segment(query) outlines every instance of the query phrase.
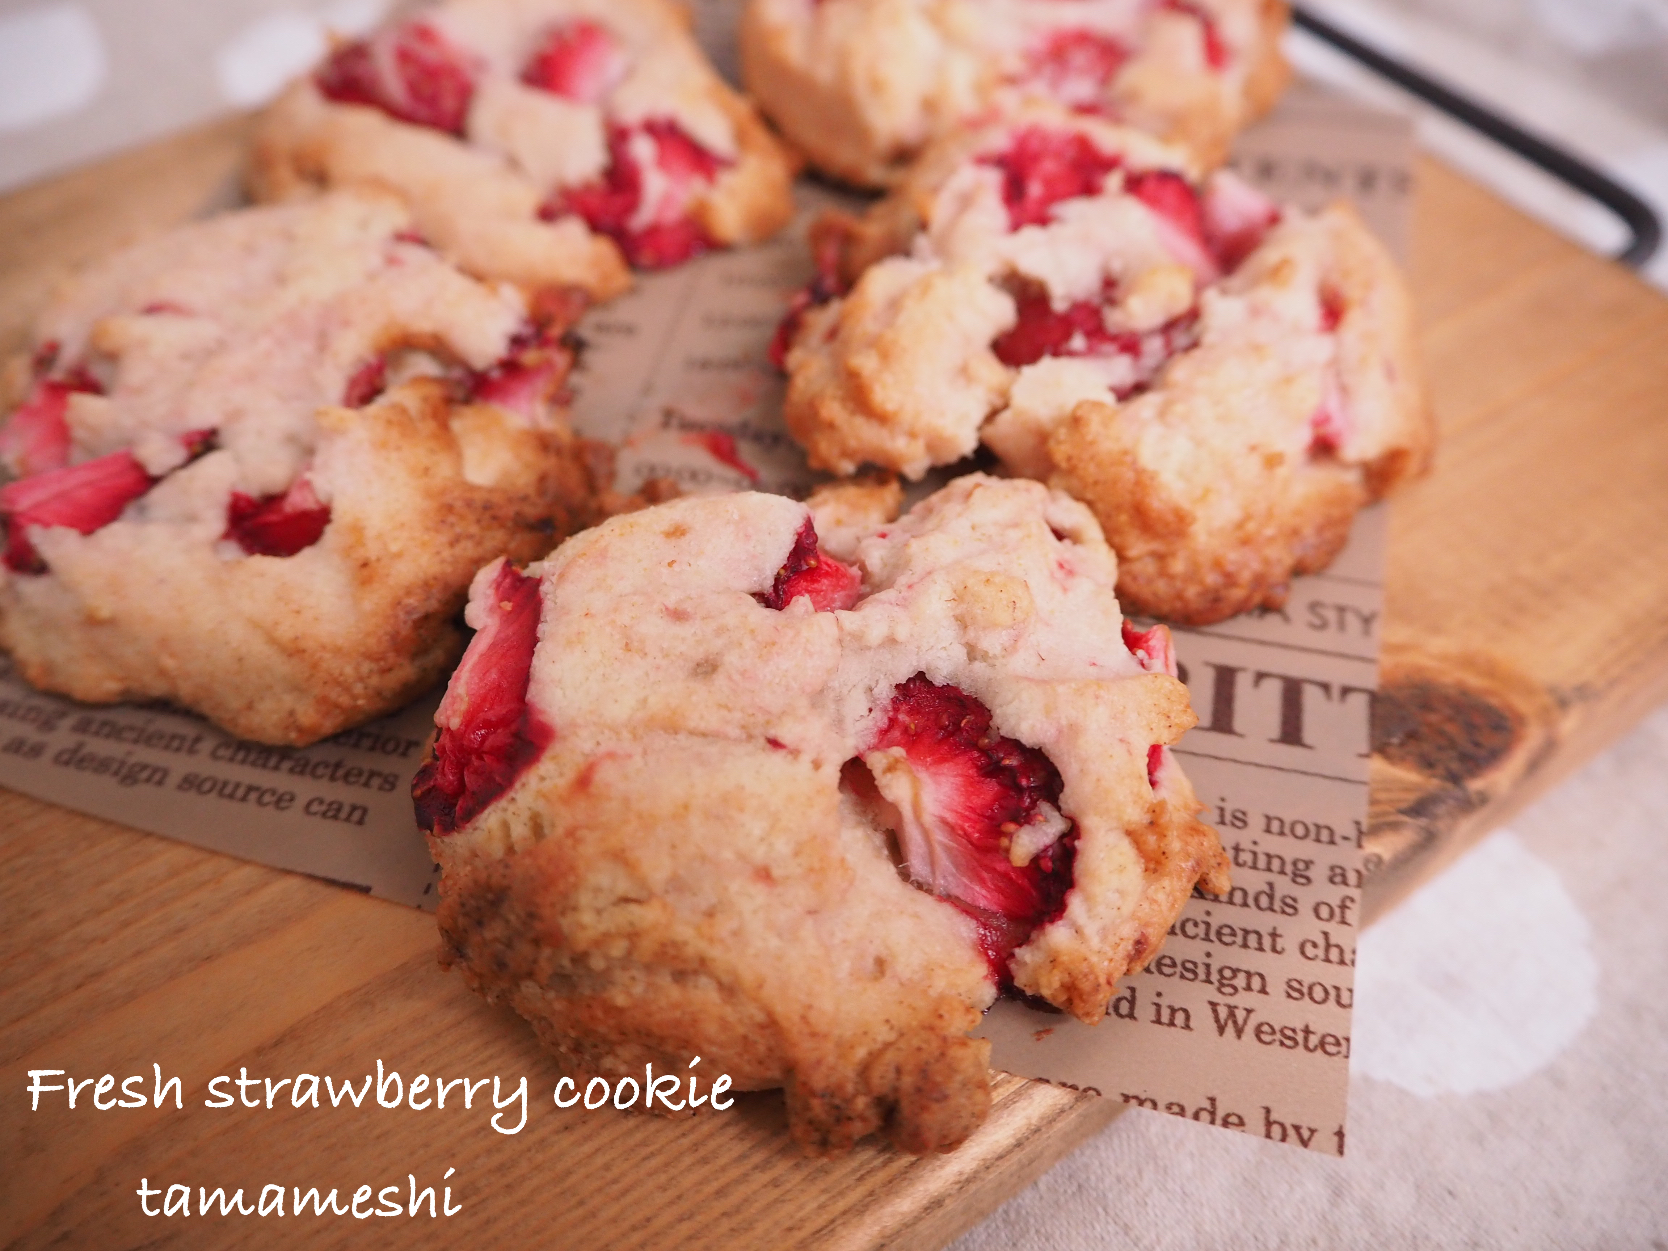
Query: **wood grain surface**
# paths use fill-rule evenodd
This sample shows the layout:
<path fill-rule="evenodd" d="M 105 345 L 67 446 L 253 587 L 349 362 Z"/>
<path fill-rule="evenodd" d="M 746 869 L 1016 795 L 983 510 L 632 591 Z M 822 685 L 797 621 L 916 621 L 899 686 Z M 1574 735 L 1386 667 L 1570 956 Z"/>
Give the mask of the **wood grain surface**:
<path fill-rule="evenodd" d="M 1119 1111 L 1096 1096 L 1002 1076 L 989 1123 L 957 1153 L 915 1160 L 869 1144 L 838 1160 L 806 1160 L 787 1143 L 777 1095 L 744 1095 L 730 1113 L 680 1120 L 535 1108 L 520 1135 L 495 1134 L 481 1111 L 342 1108 L 204 1109 L 201 1090 L 214 1074 L 362 1076 L 379 1061 L 405 1075 L 549 1078 L 529 1031 L 436 969 L 432 918 L 319 882 L 217 856 L 0 791 L 0 844 L 9 870 L 0 882 L 0 969 L 0 1245 L 81 1248 L 379 1244 L 650 1248 L 936 1248 L 968 1228 Z M 1437 471 L 1393 507 L 1384 667 L 1375 719 L 1369 908 L 1381 909 L 1607 743 L 1668 691 L 1668 303 L 1619 268 L 1587 256 L 1436 163 L 1421 165 L 1411 272 L 1443 440 Z M 245 124 L 231 120 L 0 200 L 0 353 L 19 347 L 26 323 L 56 276 L 121 239 L 231 201 Z M 449 1218 L 141 1216 L 139 1179 L 259 1192 L 266 1182 L 340 1189 L 437 1184 L 448 1167 L 461 1212 Z M 54 1103 L 29 1111 L 26 1070 L 61 1067 L 76 1077 L 146 1075 L 157 1062 L 184 1079 L 186 1107 L 97 1110 Z"/>

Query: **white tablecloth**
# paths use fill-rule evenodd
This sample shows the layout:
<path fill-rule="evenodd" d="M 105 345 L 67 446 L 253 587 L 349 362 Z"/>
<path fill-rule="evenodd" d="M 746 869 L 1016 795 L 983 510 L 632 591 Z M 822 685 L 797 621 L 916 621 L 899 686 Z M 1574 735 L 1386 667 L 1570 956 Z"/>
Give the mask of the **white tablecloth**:
<path fill-rule="evenodd" d="M 1086 1251 L 1091 1248 L 1341 1247 L 1662 1248 L 1668 1245 L 1668 710 L 1665 706 L 1599 759 L 1478 846 L 1368 931 L 1361 943 L 1346 1159 L 1336 1160 L 1235 1133 L 1141 1110 L 1132 1110 L 954 1245 L 954 1251 Z"/>

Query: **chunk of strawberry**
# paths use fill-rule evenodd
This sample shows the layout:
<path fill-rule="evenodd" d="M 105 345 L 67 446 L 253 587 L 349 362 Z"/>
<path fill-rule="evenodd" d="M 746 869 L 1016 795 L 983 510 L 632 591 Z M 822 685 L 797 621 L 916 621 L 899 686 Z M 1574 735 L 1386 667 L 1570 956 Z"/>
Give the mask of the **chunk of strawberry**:
<path fill-rule="evenodd" d="M 1202 49 L 1206 63 L 1211 69 L 1219 71 L 1227 68 L 1231 59 L 1230 52 L 1213 15 L 1192 0 L 1164 0 L 1163 8 L 1192 17 L 1200 24 L 1201 30 Z"/>
<path fill-rule="evenodd" d="M 1145 631 L 1138 631 L 1127 618 L 1122 624 L 1122 638 L 1125 645 L 1144 670 L 1155 673 L 1163 673 L 1173 677 L 1178 677 L 1177 661 L 1172 637 L 1167 627 L 1161 624 L 1154 625 Z"/>
<path fill-rule="evenodd" d="M 754 596 L 759 602 L 772 609 L 781 610 L 799 596 L 808 596 L 816 612 L 850 609 L 861 595 L 861 576 L 858 571 L 827 555 L 821 551 L 813 522 L 808 517 L 798 532 L 787 559 L 778 571 L 769 592 Z"/>
<path fill-rule="evenodd" d="M 815 273 L 810 283 L 793 295 L 787 311 L 775 330 L 768 348 L 769 359 L 779 369 L 786 370 L 786 358 L 808 310 L 826 303 L 845 294 L 845 285 L 840 275 L 841 238 L 832 231 L 818 236 L 813 234 Z"/>
<path fill-rule="evenodd" d="M 544 349 L 539 351 L 524 351 L 496 364 L 476 377 L 472 395 L 476 401 L 493 404 L 518 414 L 529 421 L 537 421 L 561 392 L 570 370 L 571 356 L 559 350 Z"/>
<path fill-rule="evenodd" d="M 331 518 L 331 507 L 320 501 L 308 477 L 304 475 L 297 478 L 285 493 L 257 499 L 242 492 L 233 492 L 228 505 L 227 526 L 222 538 L 234 541 L 248 554 L 281 557 L 292 556 L 318 542 Z"/>
<path fill-rule="evenodd" d="M 1202 204 L 1204 239 L 1224 272 L 1231 272 L 1260 245 L 1267 232 L 1282 218 L 1280 208 L 1244 179 L 1225 169 L 1212 176 L 1206 187 Z"/>
<path fill-rule="evenodd" d="M 527 694 L 541 611 L 540 582 L 502 562 L 485 596 L 486 619 L 475 633 L 435 715 L 439 730 L 430 758 L 420 768 L 412 784 L 418 827 L 437 835 L 447 835 L 467 824 L 513 783 L 555 738 L 555 731 L 528 705 Z"/>
<path fill-rule="evenodd" d="M 31 357 L 30 367 L 34 379 L 44 378 L 54 367 L 61 351 L 61 342 L 57 340 L 47 340 L 38 345 Z"/>
<path fill-rule="evenodd" d="M 681 436 L 681 443 L 698 448 L 722 464 L 742 474 L 752 483 L 756 484 L 760 477 L 759 471 L 741 455 L 733 435 L 727 431 L 719 430 L 690 431 Z M 850 607 L 846 604 L 840 607 Z"/>
<path fill-rule="evenodd" d="M 616 237 L 630 264 L 637 268 L 651 270 L 671 267 L 705 253 L 715 246 L 715 242 L 703 226 L 692 218 L 684 217 L 669 221 L 656 222 L 637 230 L 628 230 Z"/>
<path fill-rule="evenodd" d="M 886 798 L 909 876 L 917 885 L 957 905 L 977 923 L 986 958 L 999 985 L 1010 984 L 1009 958 L 1034 930 L 1060 916 L 1071 888 L 1076 831 L 1057 806 L 1064 782 L 1045 753 L 995 733 L 988 708 L 955 686 L 934 684 L 920 672 L 896 688 L 885 723 L 863 757 L 879 793 Z"/>
<path fill-rule="evenodd" d="M 1336 332 L 1342 321 L 1347 310 L 1347 303 L 1343 294 L 1331 285 L 1323 285 L 1319 294 L 1320 315 L 1319 320 L 1319 329 L 1324 333 L 1330 334 Z"/>
<path fill-rule="evenodd" d="M 992 342 L 992 350 L 1002 362 L 1016 368 L 1031 364 L 1047 356 L 1078 356 L 1104 359 L 1122 354 L 1131 361 L 1131 380 L 1114 388 L 1115 395 L 1121 400 L 1148 388 L 1171 357 L 1197 342 L 1197 312 L 1190 310 L 1160 328 L 1142 334 L 1126 331 L 1112 332 L 1105 327 L 1102 305 L 1092 301 L 1079 302 L 1057 311 L 1043 291 L 1027 287 L 1015 295 L 1016 325 Z"/>
<path fill-rule="evenodd" d="M 1205 243 L 1203 217 L 1198 195 L 1186 179 L 1176 172 L 1160 169 L 1135 171 L 1126 178 L 1125 190 L 1201 246 Z"/>
<path fill-rule="evenodd" d="M 374 106 L 402 121 L 458 135 L 463 133 L 478 71 L 477 58 L 448 41 L 437 28 L 420 20 L 381 29 L 368 38 L 339 46 L 315 74 L 316 87 L 330 100 Z"/>
<path fill-rule="evenodd" d="M 6 538 L 3 560 L 11 570 L 27 573 L 41 573 L 46 567 L 27 535 L 27 527 L 68 527 L 84 535 L 95 532 L 118 518 L 127 505 L 150 489 L 154 481 L 130 452 L 122 451 L 77 464 L 54 469 L 14 481 L 0 489 L 0 520 L 4 521 Z"/>
<path fill-rule="evenodd" d="M 513 338 L 506 355 L 487 369 L 470 374 L 465 387 L 467 398 L 507 409 L 534 423 L 544 416 L 548 407 L 560 400 L 576 357 L 578 341 L 569 332 L 587 304 L 583 297 L 567 290 L 549 289 L 535 297 L 532 324 Z"/>
<path fill-rule="evenodd" d="M 1109 355 L 1118 352 L 1133 354 L 1139 350 L 1139 336 L 1131 333 L 1113 333 L 1106 328 L 1100 303 L 1092 301 L 1077 302 L 1062 310 L 1055 310 L 1045 291 L 1030 288 L 1015 296 L 1017 316 L 1015 326 L 993 341 L 992 348 L 1000 360 L 1012 367 L 1028 365 L 1047 356 Z"/>
<path fill-rule="evenodd" d="M 1308 451 L 1311 456 L 1333 456 L 1342 449 L 1351 431 L 1351 427 L 1342 390 L 1335 374 L 1328 373 L 1320 405 L 1310 419 L 1311 440 Z"/>
<path fill-rule="evenodd" d="M 1172 636 L 1163 624 L 1154 625 L 1144 632 L 1136 629 L 1126 618 L 1122 624 L 1122 638 L 1126 646 L 1145 671 L 1156 673 L 1165 673 L 1172 677 L 1179 676 Z M 1156 744 L 1149 747 L 1147 757 L 1147 774 L 1150 786 L 1156 790 L 1165 758 L 1164 746 Z"/>
<path fill-rule="evenodd" d="M 1081 111 L 1097 110 L 1103 104 L 1107 87 L 1129 57 L 1129 49 L 1118 40 L 1102 32 L 1079 28 L 1053 30 L 1042 44 L 1033 50 L 1028 59 L 1026 79 L 1066 106 Z"/>
<path fill-rule="evenodd" d="M 591 182 L 559 192 L 541 213 L 544 217 L 553 218 L 565 213 L 576 213 L 594 230 L 608 234 L 619 242 L 628 232 L 630 222 L 637 214 L 643 192 L 642 172 L 630 148 L 632 130 L 615 125 L 609 127 L 608 140 L 610 159 L 608 167 L 599 178 Z"/>
<path fill-rule="evenodd" d="M 379 355 L 365 362 L 350 376 L 344 387 L 342 403 L 345 407 L 356 408 L 366 405 L 382 393 L 386 384 L 386 357 Z"/>
<path fill-rule="evenodd" d="M 660 173 L 676 187 L 695 189 L 713 181 L 721 168 L 731 163 L 701 145 L 674 121 L 667 117 L 644 122 L 644 130 L 654 138 L 657 148 L 657 159 Z"/>
<path fill-rule="evenodd" d="M 1121 157 L 1100 151 L 1087 137 L 1077 132 L 1053 130 L 1040 126 L 1029 126 L 1019 131 L 1005 152 L 980 158 L 980 163 L 1000 169 L 1003 181 L 1002 189 L 1011 229 L 1050 221 L 1054 205 L 1063 200 L 1098 194 L 1108 173 L 1120 166 Z"/>
<path fill-rule="evenodd" d="M 12 473 L 24 477 L 60 468 L 68 463 L 71 440 L 67 420 L 69 397 L 76 392 L 102 394 L 103 387 L 82 369 L 61 378 L 37 380 L 25 399 L 0 431 L 0 459 Z"/>
<path fill-rule="evenodd" d="M 702 147 L 672 119 L 656 118 L 631 127 L 611 126 L 609 134 L 610 166 L 598 180 L 560 192 L 540 211 L 547 221 L 570 212 L 582 217 L 592 229 L 613 238 L 633 266 L 654 270 L 680 263 L 710 249 L 715 243 L 704 227 L 689 214 L 695 198 L 709 187 L 728 161 Z M 655 177 L 646 177 L 644 168 L 652 166 Z"/>
<path fill-rule="evenodd" d="M 180 442 L 185 450 L 188 463 L 219 447 L 218 429 L 210 427 L 191 430 L 179 436 Z"/>
<path fill-rule="evenodd" d="M 533 291 L 530 301 L 530 319 L 539 340 L 547 344 L 562 343 L 572 346 L 577 344 L 577 339 L 570 339 L 568 335 L 591 305 L 590 295 L 582 288 L 570 286 L 546 286 Z"/>
<path fill-rule="evenodd" d="M 1162 241 L 1175 257 L 1194 271 L 1200 282 L 1214 281 L 1219 275 L 1219 269 L 1206 241 L 1203 212 L 1198 194 L 1192 185 L 1179 174 L 1166 170 L 1145 170 L 1132 174 L 1126 179 L 1125 191 L 1143 203 L 1156 216 Z"/>
<path fill-rule="evenodd" d="M 606 27 L 586 19 L 577 19 L 552 26 L 522 71 L 522 80 L 527 84 L 580 103 L 595 104 L 623 79 L 629 68 L 629 59 L 624 48 Z"/>

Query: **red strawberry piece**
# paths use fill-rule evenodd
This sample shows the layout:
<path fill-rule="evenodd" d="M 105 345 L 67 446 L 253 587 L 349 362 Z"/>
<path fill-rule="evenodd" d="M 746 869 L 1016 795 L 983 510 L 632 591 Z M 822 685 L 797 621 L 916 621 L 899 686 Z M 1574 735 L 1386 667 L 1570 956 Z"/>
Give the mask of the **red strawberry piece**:
<path fill-rule="evenodd" d="M 861 595 L 861 576 L 858 571 L 827 555 L 821 551 L 813 522 L 808 517 L 798 532 L 787 559 L 776 574 L 771 590 L 754 598 L 771 609 L 782 610 L 798 596 L 808 596 L 815 611 L 849 610 Z"/>
<path fill-rule="evenodd" d="M 200 457 L 218 446 L 218 430 L 214 428 L 202 428 L 181 434 L 180 441 L 187 453 L 187 463 Z"/>
<path fill-rule="evenodd" d="M 1033 51 L 1028 61 L 1028 80 L 1040 86 L 1053 98 L 1074 109 L 1091 110 L 1101 105 L 1108 85 L 1128 58 L 1128 50 L 1121 42 L 1103 33 L 1085 29 L 1063 29 L 1052 32 L 1044 43 Z"/>
<path fill-rule="evenodd" d="M 1179 676 L 1172 636 L 1164 625 L 1155 625 L 1145 631 L 1139 631 L 1126 619 L 1122 625 L 1122 638 L 1125 645 L 1145 671 L 1156 673 L 1163 673 L 1173 677 Z"/>
<path fill-rule="evenodd" d="M 14 472 L 25 477 L 61 468 L 68 463 L 71 440 L 66 418 L 70 395 L 76 391 L 101 395 L 103 387 L 82 369 L 60 379 L 41 379 L 34 384 L 27 397 L 0 431 L 0 457 Z"/>
<path fill-rule="evenodd" d="M 33 376 L 37 379 L 45 377 L 54 367 L 61 349 L 61 343 L 56 340 L 46 340 L 38 346 L 32 356 L 30 366 Z"/>
<path fill-rule="evenodd" d="M 320 501 L 309 479 L 302 475 L 283 494 L 256 498 L 241 492 L 232 492 L 228 506 L 227 527 L 223 537 L 235 541 L 250 555 L 289 557 L 318 542 L 330 520 L 331 508 Z"/>
<path fill-rule="evenodd" d="M 715 181 L 721 168 L 730 163 L 704 148 L 670 119 L 651 119 L 642 128 L 655 142 L 655 159 L 664 188 L 652 222 L 629 239 L 625 250 L 632 264 L 647 268 L 660 268 L 676 264 L 708 250 L 714 243 L 704 228 L 688 214 L 692 201 Z"/>
<path fill-rule="evenodd" d="M 0 519 L 4 519 L 6 531 L 5 564 L 14 571 L 33 573 L 44 571 L 44 564 L 27 536 L 27 526 L 62 526 L 86 535 L 96 531 L 118 518 L 127 505 L 150 489 L 154 481 L 129 451 L 121 451 L 75 465 L 57 468 L 14 481 L 0 489 Z"/>
<path fill-rule="evenodd" d="M 450 43 L 434 26 L 417 20 L 379 30 L 368 39 L 341 45 L 314 75 L 319 90 L 331 100 L 375 106 L 400 120 L 457 135 L 463 134 L 478 67 L 474 56 Z"/>
<path fill-rule="evenodd" d="M 647 121 L 643 127 L 656 141 L 660 172 L 676 186 L 691 187 L 712 182 L 721 167 L 729 163 L 703 147 L 672 120 L 661 118 Z"/>
<path fill-rule="evenodd" d="M 759 471 L 742 457 L 732 434 L 721 430 L 709 430 L 686 433 L 681 437 L 681 442 L 699 448 L 716 460 L 746 476 L 750 482 L 756 483 L 759 478 Z M 840 607 L 850 607 L 848 603 Z"/>
<path fill-rule="evenodd" d="M 1202 210 L 1197 192 L 1189 182 L 1179 174 L 1165 170 L 1147 170 L 1130 175 L 1125 184 L 1126 192 L 1142 202 L 1155 216 L 1161 240 L 1176 259 L 1191 268 L 1199 282 L 1212 282 L 1221 275 L 1215 258 L 1206 243 Z"/>
<path fill-rule="evenodd" d="M 140 311 L 142 315 L 151 316 L 192 316 L 190 310 L 175 301 L 166 300 L 150 301 L 141 307 Z"/>
<path fill-rule="evenodd" d="M 1131 333 L 1113 333 L 1106 328 L 1100 303 L 1089 301 L 1076 302 L 1063 310 L 1055 310 L 1045 292 L 1030 287 L 1016 297 L 1017 318 L 1015 326 L 993 341 L 992 348 L 999 359 L 1013 367 L 1029 365 L 1046 356 L 1103 356 L 1121 352 L 1134 355 L 1140 351 L 1140 337 Z"/>
<path fill-rule="evenodd" d="M 1153 211 L 1202 245 L 1204 241 L 1203 215 L 1197 194 L 1185 178 L 1172 171 L 1156 169 L 1132 172 L 1126 180 L 1125 189 Z"/>
<path fill-rule="evenodd" d="M 1009 984 L 1008 959 L 1036 928 L 1060 916 L 1072 883 L 1076 830 L 1057 808 L 1064 782 L 1045 753 L 995 733 L 988 708 L 958 687 L 935 684 L 919 673 L 896 688 L 886 721 L 864 759 L 885 776 L 900 766 L 874 754 L 888 751 L 895 763 L 900 751 L 914 794 L 909 805 L 897 805 L 897 832 L 909 874 L 917 885 L 956 904 L 977 922 L 986 956 L 997 982 Z M 1015 865 L 1014 842 L 1042 831 L 1038 849 Z M 898 794 L 894 778 L 877 776 L 877 789 Z"/>
<path fill-rule="evenodd" d="M 1227 171 L 1218 171 L 1207 184 L 1202 204 L 1204 239 L 1225 273 L 1231 272 L 1260 244 L 1267 233 L 1281 218 L 1280 208 L 1245 180 Z"/>
<path fill-rule="evenodd" d="M 533 323 L 514 338 L 505 356 L 493 365 L 470 376 L 466 384 L 467 398 L 503 407 L 534 423 L 541 418 L 548 406 L 558 400 L 573 365 L 577 341 L 567 333 L 585 307 L 585 300 L 564 289 L 547 289 L 534 297 Z"/>
<path fill-rule="evenodd" d="M 1158 329 L 1141 334 L 1126 331 L 1112 332 L 1105 327 L 1102 304 L 1091 301 L 1076 302 L 1063 310 L 1055 310 L 1044 292 L 1031 286 L 1015 295 L 1017 316 L 1015 326 L 992 342 L 992 349 L 999 359 L 1013 368 L 1029 365 L 1046 356 L 1074 356 L 1104 358 L 1121 355 L 1131 358 L 1133 379 L 1115 388 L 1116 397 L 1123 400 L 1148 388 L 1170 358 L 1197 342 L 1197 313 L 1190 310 Z"/>
<path fill-rule="evenodd" d="M 501 565 L 489 591 L 487 620 L 476 632 L 450 682 L 435 718 L 441 727 L 430 758 L 419 770 L 412 784 L 418 827 L 443 836 L 468 823 L 513 783 L 555 737 L 555 732 L 526 702 L 541 610 L 540 580 L 522 574 L 506 562 Z"/>
<path fill-rule="evenodd" d="M 1054 204 L 1066 199 L 1098 194 L 1108 173 L 1119 166 L 1122 158 L 1101 152 L 1087 137 L 1075 132 L 1051 130 L 1033 125 L 1020 131 L 1005 152 L 981 158 L 981 163 L 999 169 L 1003 177 L 1003 197 L 1009 213 L 1010 229 L 1049 222 Z"/>
<path fill-rule="evenodd" d="M 630 66 L 625 50 L 606 28 L 590 20 L 578 19 L 551 27 L 522 72 L 522 80 L 527 84 L 580 103 L 597 103 L 622 79 Z"/>
<path fill-rule="evenodd" d="M 1204 222 L 1199 198 L 1193 187 L 1179 174 L 1166 170 L 1144 170 L 1131 173 L 1126 180 L 1125 190 L 1184 235 L 1193 240 L 1201 247 L 1205 245 Z"/>
<path fill-rule="evenodd" d="M 1311 456 L 1333 455 L 1342 448 L 1351 430 L 1342 393 L 1335 376 L 1328 375 L 1320 406 L 1310 419 L 1311 440 L 1309 450 Z"/>
<path fill-rule="evenodd" d="M 626 232 L 628 223 L 636 213 L 642 194 L 642 178 L 640 169 L 628 149 L 631 132 L 623 127 L 611 126 L 608 136 L 611 163 L 600 178 L 589 183 L 560 192 L 554 200 L 543 209 L 541 215 L 549 219 L 570 212 L 582 217 L 592 229 L 617 238 Z"/>
<path fill-rule="evenodd" d="M 575 287 L 552 286 L 540 288 L 532 294 L 530 314 L 540 341 L 547 344 L 563 343 L 573 346 L 578 341 L 567 339 L 567 334 L 578 322 L 590 305 L 589 295 L 583 289 Z"/>
<path fill-rule="evenodd" d="M 1319 296 L 1320 310 L 1319 328 L 1324 333 L 1334 333 L 1339 327 L 1347 310 L 1346 302 L 1341 292 L 1328 285 L 1321 288 Z"/>
<path fill-rule="evenodd" d="M 1172 638 L 1167 628 L 1157 624 L 1145 631 L 1138 631 L 1127 618 L 1122 624 L 1122 637 L 1126 646 L 1145 671 L 1177 677 L 1178 673 Z M 1150 786 L 1156 788 L 1158 774 L 1163 762 L 1163 746 L 1155 744 L 1148 748 L 1147 771 Z"/>
<path fill-rule="evenodd" d="M 1122 638 L 1127 648 L 1146 671 L 1177 677 L 1178 671 L 1172 636 L 1164 625 L 1155 625 L 1144 631 L 1139 631 L 1126 619 L 1122 624 Z M 1149 747 L 1147 758 L 1147 774 L 1150 786 L 1156 790 L 1159 776 L 1164 760 L 1164 746 L 1155 744 Z"/>
<path fill-rule="evenodd" d="M 530 421 L 536 421 L 560 392 L 569 372 L 572 358 L 563 352 L 546 350 L 525 351 L 496 364 L 476 377 L 472 395 L 476 401 L 493 404 L 516 413 Z"/>
<path fill-rule="evenodd" d="M 689 215 L 690 202 L 715 179 L 719 170 L 728 162 L 700 146 L 671 119 L 655 118 L 635 127 L 610 127 L 610 165 L 601 179 L 560 193 L 540 213 L 548 220 L 569 212 L 580 215 L 592 229 L 613 238 L 633 266 L 652 270 L 678 264 L 709 249 L 714 243 L 703 226 Z M 641 161 L 652 161 L 658 177 L 651 181 L 658 191 L 656 203 L 644 205 L 645 179 Z"/>
<path fill-rule="evenodd" d="M 344 388 L 342 404 L 350 409 L 365 406 L 383 392 L 386 382 L 386 359 L 379 355 L 365 362 L 350 376 Z"/>
<path fill-rule="evenodd" d="M 775 329 L 767 350 L 768 359 L 779 370 L 786 371 L 786 358 L 798 334 L 807 311 L 832 299 L 837 294 L 820 288 L 820 277 L 792 295 L 787 311 Z"/>
<path fill-rule="evenodd" d="M 793 295 L 787 311 L 774 333 L 768 349 L 769 360 L 779 369 L 786 370 L 786 355 L 791 348 L 807 311 L 845 294 L 845 285 L 839 274 L 841 243 L 839 236 L 829 233 L 816 240 L 815 275 L 809 284 Z"/>
<path fill-rule="evenodd" d="M 1219 28 L 1214 17 L 1200 5 L 1189 0 L 1165 0 L 1163 7 L 1192 17 L 1200 23 L 1205 61 L 1211 69 L 1220 71 L 1227 68 L 1231 58 L 1228 47 L 1221 37 Z"/>

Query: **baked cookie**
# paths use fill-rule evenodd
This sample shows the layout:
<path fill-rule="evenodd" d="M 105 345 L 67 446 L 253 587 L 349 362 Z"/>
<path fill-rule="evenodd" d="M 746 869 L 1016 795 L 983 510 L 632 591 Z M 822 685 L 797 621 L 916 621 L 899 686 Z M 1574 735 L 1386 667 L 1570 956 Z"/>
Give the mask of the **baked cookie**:
<path fill-rule="evenodd" d="M 972 453 L 981 439 L 1013 472 L 1053 483 L 1091 505 L 1119 559 L 1119 594 L 1131 610 L 1193 624 L 1283 602 L 1291 576 L 1324 568 L 1345 542 L 1355 511 L 1427 463 L 1434 438 L 1413 343 L 1410 303 L 1395 265 L 1346 204 L 1315 214 L 1275 206 L 1225 170 L 1198 185 L 1180 155 L 1143 135 L 1096 120 L 1034 108 L 1014 120 L 939 143 L 893 194 L 860 219 L 827 217 L 812 230 L 822 271 L 785 320 L 776 350 L 789 375 L 784 418 L 814 466 L 847 474 L 866 461 L 913 477 Z"/>
<path fill-rule="evenodd" d="M 1150 960 L 1195 884 L 1226 890 L 1226 859 L 1168 745 L 1195 722 L 1162 626 L 1141 634 L 1120 623 L 1113 556 L 1086 508 L 1036 483 L 968 475 L 887 523 L 885 489 L 861 485 L 804 503 L 757 493 L 683 500 L 608 521 L 523 572 L 498 561 L 476 576 L 466 617 L 477 631 L 437 714 L 438 736 L 413 788 L 420 821 L 441 871 L 439 918 L 446 959 L 491 1000 L 511 1003 L 576 1080 L 685 1071 L 695 1056 L 745 1090 L 785 1086 L 791 1131 L 810 1150 L 839 1150 L 878 1129 L 912 1152 L 951 1148 L 977 1126 L 988 1105 L 988 1043 L 966 1036 L 1005 985 L 1097 1022 L 1119 977 Z M 853 559 L 848 565 L 819 546 L 827 518 Z"/>
<path fill-rule="evenodd" d="M 1270 107 L 1290 77 L 1278 45 L 1288 15 L 1285 0 L 749 0 L 740 31 L 744 79 L 750 92 L 783 133 L 826 173 L 859 185 L 888 186 L 901 179 L 914 155 L 933 140 L 1036 97 L 1124 122 L 1176 143 L 1205 169 L 1221 164 L 1236 133 Z"/>
<path fill-rule="evenodd" d="M 28 682 L 90 702 L 163 699 L 198 711 L 239 737 L 301 745 L 397 707 L 439 680 L 463 648 L 455 618 L 475 569 L 501 552 L 535 558 L 610 502 L 596 493 L 608 452 L 572 438 L 558 403 L 572 356 L 562 337 L 579 303 L 554 291 L 532 306 L 516 288 L 478 283 L 408 236 L 410 214 L 387 194 L 337 193 L 307 202 L 228 213 L 120 251 L 76 277 L 38 321 L 33 361 L 18 362 L 23 401 L 0 432 L 0 455 L 17 478 L 0 488 L 0 640 Z"/>
<path fill-rule="evenodd" d="M 392 188 L 408 199 L 421 233 L 469 273 L 530 287 L 577 286 L 601 300 L 629 286 L 625 263 L 649 269 L 675 264 L 712 247 L 753 242 L 774 232 L 791 218 L 793 162 L 746 102 L 719 79 L 689 34 L 686 15 L 662 0 L 442 0 L 359 41 L 339 46 L 313 74 L 293 84 L 260 120 L 249 181 L 257 199 L 281 199 L 324 186 L 371 182 Z"/>

